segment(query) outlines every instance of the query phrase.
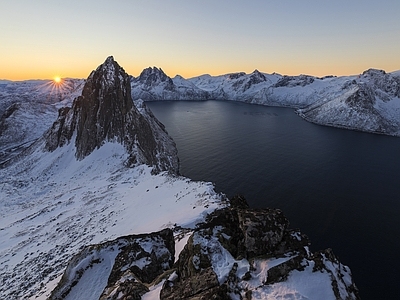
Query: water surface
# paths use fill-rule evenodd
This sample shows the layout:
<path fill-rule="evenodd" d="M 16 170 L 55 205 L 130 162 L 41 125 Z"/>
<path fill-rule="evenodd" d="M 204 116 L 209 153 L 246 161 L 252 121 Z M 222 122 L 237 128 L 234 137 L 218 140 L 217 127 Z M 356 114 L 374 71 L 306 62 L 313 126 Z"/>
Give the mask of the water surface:
<path fill-rule="evenodd" d="M 370 134 L 315 125 L 302 120 L 292 109 L 271 107 L 224 101 L 166 101 L 147 103 L 155 115 L 164 125 L 177 144 L 182 174 L 194 180 L 214 181 L 217 190 L 232 196 L 237 193 L 244 194 L 252 208 L 270 207 L 281 209 L 288 218 L 293 228 L 299 228 L 310 237 L 313 251 L 331 247 L 342 263 L 350 266 L 362 299 L 400 299 L 398 288 L 400 263 L 396 256 L 400 249 L 400 186 L 398 176 L 400 172 L 400 138 Z"/>

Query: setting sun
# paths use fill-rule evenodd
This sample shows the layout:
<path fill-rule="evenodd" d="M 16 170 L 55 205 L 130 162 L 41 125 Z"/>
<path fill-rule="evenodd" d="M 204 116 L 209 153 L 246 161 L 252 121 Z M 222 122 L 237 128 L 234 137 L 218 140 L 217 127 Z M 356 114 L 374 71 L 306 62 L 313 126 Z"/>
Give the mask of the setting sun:
<path fill-rule="evenodd" d="M 55 77 L 54 78 L 54 82 L 57 83 L 57 84 L 61 82 L 61 78 L 57 76 Z"/>

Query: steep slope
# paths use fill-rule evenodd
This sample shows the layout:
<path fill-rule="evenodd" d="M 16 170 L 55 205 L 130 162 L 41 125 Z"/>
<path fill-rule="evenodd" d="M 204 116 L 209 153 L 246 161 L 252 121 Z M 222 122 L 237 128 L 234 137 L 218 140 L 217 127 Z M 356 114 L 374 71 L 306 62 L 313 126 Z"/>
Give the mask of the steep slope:
<path fill-rule="evenodd" d="M 167 76 L 162 70 L 155 67 L 150 67 L 143 70 L 139 77 L 135 78 L 131 76 L 132 98 L 136 100 L 141 99 L 146 101 L 157 100 L 206 100 L 209 96 L 207 92 L 198 88 L 178 75 L 173 79 Z"/>
<path fill-rule="evenodd" d="M 178 163 L 175 144 L 162 127 L 156 122 L 150 123 L 139 112 L 133 103 L 131 96 L 130 78 L 120 66 L 114 61 L 113 57 L 108 57 L 105 62 L 92 72 L 86 81 L 81 96 L 75 99 L 71 109 L 67 108 L 60 109 L 58 119 L 46 136 L 45 148 L 49 151 L 54 151 L 57 147 L 61 147 L 75 139 L 76 157 L 81 160 L 95 150 L 99 148 L 106 142 L 116 142 L 124 145 L 129 155 L 126 162 L 128 166 L 147 164 L 153 167 L 155 172 L 169 170 L 178 173 Z M 159 136 L 164 136 L 163 143 L 158 143 L 154 131 Z"/>
<path fill-rule="evenodd" d="M 341 265 L 330 249 L 314 253 L 309 252 L 309 239 L 297 230 L 289 229 L 289 223 L 280 210 L 267 209 L 257 210 L 248 208 L 243 197 L 239 196 L 232 199 L 232 206 L 217 210 L 210 214 L 204 223 L 199 223 L 195 229 L 183 234 L 184 247 L 177 247 L 174 240 L 173 231 L 166 229 L 156 233 L 134 236 L 128 236 L 104 243 L 87 247 L 72 259 L 59 283 L 52 293 L 51 299 L 217 299 L 355 299 L 359 298 L 357 289 L 351 277 L 351 273 L 348 267 Z M 175 230 L 176 239 L 180 239 L 179 230 Z"/>
<path fill-rule="evenodd" d="M 339 93 L 330 97 L 324 98 L 303 109 L 297 111 L 300 116 L 311 122 L 324 125 L 390 135 L 400 136 L 400 78 L 392 74 L 388 74 L 381 70 L 370 69 L 366 71 L 358 77 L 348 81 L 342 85 L 342 91 Z"/>

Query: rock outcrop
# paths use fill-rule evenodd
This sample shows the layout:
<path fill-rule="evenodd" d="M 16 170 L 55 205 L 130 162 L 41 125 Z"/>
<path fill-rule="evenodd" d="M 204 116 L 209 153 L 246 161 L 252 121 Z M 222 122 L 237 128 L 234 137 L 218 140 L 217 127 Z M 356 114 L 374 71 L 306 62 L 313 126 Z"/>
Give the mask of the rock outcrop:
<path fill-rule="evenodd" d="M 109 275 L 103 279 L 103 286 L 88 288 L 99 295 L 98 299 L 141 299 L 142 295 L 161 283 L 160 299 L 262 299 L 278 296 L 283 298 L 293 296 L 297 299 L 309 299 L 315 296 L 315 291 L 324 290 L 324 299 L 359 299 L 358 291 L 352 279 L 349 268 L 341 264 L 330 249 L 314 253 L 309 252 L 310 242 L 306 236 L 297 230 L 290 229 L 288 221 L 280 210 L 268 209 L 257 210 L 248 208 L 243 196 L 235 196 L 231 202 L 232 206 L 215 211 L 207 217 L 206 222 L 199 224 L 188 239 L 175 264 L 172 264 L 174 253 L 174 239 L 171 230 L 167 229 L 160 232 L 146 235 L 125 237 L 99 245 L 91 246 L 84 250 L 71 261 L 60 283 L 53 293 L 51 299 L 60 299 L 60 295 L 65 296 L 71 293 L 75 295 L 80 278 L 94 276 L 91 265 L 104 263 L 106 255 L 101 253 L 114 251 L 115 261 L 110 267 Z M 306 289 L 300 285 L 309 279 Z M 282 282 L 287 285 L 282 289 Z"/>
<path fill-rule="evenodd" d="M 119 238 L 113 241 L 87 247 L 84 249 L 72 259 L 58 285 L 51 294 L 50 299 L 65 299 L 67 296 L 76 299 L 84 299 L 85 295 L 92 298 L 96 297 L 103 300 L 110 299 L 130 299 L 141 299 L 141 296 L 149 291 L 146 285 L 150 283 L 160 275 L 172 267 L 175 253 L 173 233 L 169 228 L 156 233 L 137 235 L 133 235 Z M 80 290 L 80 285 L 84 286 L 89 283 L 93 283 L 93 278 L 98 278 L 96 283 L 100 286 L 87 286 L 88 295 Z"/>
<path fill-rule="evenodd" d="M 127 162 L 128 167 L 143 163 L 154 167 L 155 172 L 168 170 L 178 173 L 177 151 L 173 141 L 167 134 L 163 126 L 157 121 L 149 122 L 147 117 L 140 113 L 132 101 L 131 94 L 130 77 L 110 55 L 106 61 L 90 74 L 83 88 L 82 95 L 75 99 L 71 108 L 67 107 L 60 109 L 58 118 L 47 135 L 45 148 L 49 151 L 53 151 L 57 148 L 66 145 L 75 137 L 76 155 L 77 159 L 83 159 L 106 142 L 116 142 L 124 145 L 129 155 Z M 162 143 L 156 136 L 161 137 Z"/>
<path fill-rule="evenodd" d="M 175 267 L 176 276 L 171 280 L 165 282 L 161 291 L 160 299 L 263 299 L 268 295 L 273 295 L 274 285 L 287 281 L 294 273 L 303 272 L 305 277 L 311 274 L 318 276 L 325 277 L 332 290 L 332 299 L 359 299 L 358 291 L 351 279 L 350 270 L 345 266 L 341 265 L 330 249 L 312 254 L 307 247 L 311 244 L 307 237 L 297 230 L 289 229 L 289 223 L 280 210 L 268 209 L 257 210 L 248 208 L 233 207 L 216 211 L 210 215 L 206 223 L 202 224 L 194 233 L 181 253 Z M 308 298 L 307 297 L 300 294 L 296 296 Z M 211 295 L 219 295 L 215 298 Z"/>

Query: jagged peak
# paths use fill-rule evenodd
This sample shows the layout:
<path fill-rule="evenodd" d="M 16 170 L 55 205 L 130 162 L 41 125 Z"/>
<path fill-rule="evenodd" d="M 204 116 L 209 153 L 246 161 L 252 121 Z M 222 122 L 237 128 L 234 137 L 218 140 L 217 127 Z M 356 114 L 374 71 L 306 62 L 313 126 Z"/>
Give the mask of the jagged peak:
<path fill-rule="evenodd" d="M 387 73 L 384 70 L 371 68 L 367 70 L 362 73 L 362 75 L 368 75 L 372 76 L 377 75 L 384 75 Z"/>
<path fill-rule="evenodd" d="M 267 80 L 264 74 L 260 72 L 256 69 L 251 73 L 251 78 L 256 78 L 262 81 L 266 81 Z"/>
<path fill-rule="evenodd" d="M 93 70 L 87 79 L 87 81 L 94 80 L 95 76 L 96 80 L 101 80 L 105 86 L 112 86 L 116 80 L 119 84 L 125 78 L 129 78 L 124 69 L 119 65 L 117 61 L 115 61 L 113 56 L 108 56 L 110 57 L 107 57 L 103 64 L 99 65 L 94 72 Z M 98 74 L 101 73 L 101 76 L 97 76 L 96 78 L 95 74 Z"/>
<path fill-rule="evenodd" d="M 105 61 L 104 63 L 113 63 L 114 62 L 114 58 L 111 54 L 111 56 L 108 56 Z"/>
<path fill-rule="evenodd" d="M 176 75 L 175 75 L 174 79 L 185 79 L 185 78 L 178 74 Z"/>
<path fill-rule="evenodd" d="M 228 74 L 228 79 L 237 79 L 241 77 L 246 75 L 246 73 L 244 72 L 235 72 L 237 73 L 232 73 Z"/>
<path fill-rule="evenodd" d="M 140 81 L 150 85 L 153 83 L 160 81 L 162 82 L 171 80 L 171 78 L 165 74 L 165 72 L 160 68 L 153 66 L 154 67 L 149 67 L 144 69 L 139 76 L 138 79 Z"/>
<path fill-rule="evenodd" d="M 72 108 L 60 109 L 58 118 L 47 134 L 45 147 L 49 152 L 68 144 L 75 135 L 75 156 L 80 161 L 107 142 L 118 143 L 124 145 L 129 156 L 126 162 L 127 166 L 133 166 L 139 163 L 143 163 L 154 166 L 154 171 L 169 170 L 178 173 L 178 164 L 174 144 L 165 137 L 165 145 L 158 141 L 154 135 L 166 135 L 156 120 L 152 120 L 151 116 L 146 119 L 138 110 L 132 102 L 130 77 L 110 55 L 106 61 L 90 74 L 82 91 L 82 95 L 76 98 L 73 103 Z M 171 149 L 164 148 L 167 144 Z"/>
<path fill-rule="evenodd" d="M 77 97 L 74 101 L 71 109 L 60 109 L 59 116 L 47 138 L 46 147 L 50 152 L 67 143 L 75 135 L 76 156 L 80 160 L 91 153 L 95 148 L 99 148 L 105 141 L 110 141 L 115 140 L 123 143 L 126 130 L 126 123 L 128 119 L 128 115 L 134 110 L 130 89 L 130 80 L 128 75 L 117 63 L 112 56 L 109 56 L 104 63 L 91 72 L 83 88 L 81 96 Z"/>
<path fill-rule="evenodd" d="M 159 68 L 155 66 L 151 67 L 149 67 L 144 69 L 141 74 L 164 74 L 166 75 L 164 71 L 163 72 L 162 68 Z"/>

